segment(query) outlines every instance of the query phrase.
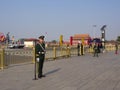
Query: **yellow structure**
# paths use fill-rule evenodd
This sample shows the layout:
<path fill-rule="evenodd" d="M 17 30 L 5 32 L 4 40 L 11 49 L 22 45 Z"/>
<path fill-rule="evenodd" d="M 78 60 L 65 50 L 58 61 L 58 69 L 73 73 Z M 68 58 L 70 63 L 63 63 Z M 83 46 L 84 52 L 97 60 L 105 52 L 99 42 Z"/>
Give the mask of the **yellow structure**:
<path fill-rule="evenodd" d="M 0 52 L 0 69 L 4 69 L 4 50 L 3 48 Z"/>
<path fill-rule="evenodd" d="M 61 47 L 63 44 L 63 35 L 60 35 L 60 40 L 59 41 Z"/>

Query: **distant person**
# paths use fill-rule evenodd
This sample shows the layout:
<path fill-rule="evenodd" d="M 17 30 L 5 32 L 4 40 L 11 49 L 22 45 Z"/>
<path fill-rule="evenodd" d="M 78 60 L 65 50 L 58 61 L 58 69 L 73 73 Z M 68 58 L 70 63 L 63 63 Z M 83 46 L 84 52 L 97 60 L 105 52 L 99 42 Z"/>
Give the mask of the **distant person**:
<path fill-rule="evenodd" d="M 44 36 L 40 36 L 39 39 L 39 41 L 35 47 L 36 47 L 36 54 L 38 54 L 39 63 L 38 61 L 39 64 L 38 69 L 38 78 L 41 78 L 46 76 L 44 75 L 43 74 L 43 66 L 45 58 L 45 47 Z"/>
<path fill-rule="evenodd" d="M 80 48 L 81 46 L 81 55 L 84 55 L 84 47 L 82 43 L 81 42 Z"/>
<path fill-rule="evenodd" d="M 6 35 L 6 43 L 9 44 L 10 42 L 10 35 L 9 37 L 10 32 L 9 31 Z"/>
<path fill-rule="evenodd" d="M 89 45 L 89 48 L 93 47 L 92 46 L 91 42 Z"/>
<path fill-rule="evenodd" d="M 93 48 L 94 52 L 93 58 L 94 57 L 98 57 L 98 53 L 99 47 L 97 43 L 96 42 Z"/>
<path fill-rule="evenodd" d="M 100 45 L 100 52 L 103 53 L 103 46 L 101 42 Z"/>
<path fill-rule="evenodd" d="M 118 54 L 118 44 L 116 42 L 115 47 L 115 54 Z"/>
<path fill-rule="evenodd" d="M 78 43 L 77 46 L 78 56 L 80 56 L 80 43 Z"/>
<path fill-rule="evenodd" d="M 22 43 L 18 40 L 17 43 L 19 45 Z"/>
<path fill-rule="evenodd" d="M 69 48 L 69 44 L 67 44 L 67 48 Z"/>
<path fill-rule="evenodd" d="M 71 56 L 70 55 L 70 47 L 68 43 L 66 49 L 67 47 L 67 57 Z"/>
<path fill-rule="evenodd" d="M 98 53 L 100 53 L 100 44 L 98 43 L 97 45 Z"/>

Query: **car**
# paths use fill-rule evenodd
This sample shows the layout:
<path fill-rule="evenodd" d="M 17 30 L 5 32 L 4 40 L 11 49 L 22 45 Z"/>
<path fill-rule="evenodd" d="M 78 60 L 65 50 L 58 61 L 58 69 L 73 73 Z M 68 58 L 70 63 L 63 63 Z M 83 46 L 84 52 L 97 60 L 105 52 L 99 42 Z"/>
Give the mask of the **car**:
<path fill-rule="evenodd" d="M 23 44 L 10 44 L 9 43 L 8 48 L 13 49 L 17 48 L 18 49 L 24 48 L 25 45 Z"/>

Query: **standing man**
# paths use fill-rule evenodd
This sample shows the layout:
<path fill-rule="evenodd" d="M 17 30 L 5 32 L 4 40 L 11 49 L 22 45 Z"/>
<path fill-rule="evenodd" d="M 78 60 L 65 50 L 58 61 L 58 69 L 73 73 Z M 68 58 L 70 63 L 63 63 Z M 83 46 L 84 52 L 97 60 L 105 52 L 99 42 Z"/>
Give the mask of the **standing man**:
<path fill-rule="evenodd" d="M 80 43 L 78 43 L 77 48 L 78 52 L 78 56 L 80 56 Z"/>
<path fill-rule="evenodd" d="M 118 44 L 116 42 L 115 47 L 115 54 L 118 54 Z"/>
<path fill-rule="evenodd" d="M 36 45 L 36 51 L 35 49 L 36 53 L 37 54 L 38 54 L 39 61 L 38 74 L 38 78 L 41 78 L 46 76 L 44 75 L 43 74 L 43 67 L 45 56 L 45 47 L 44 36 L 40 36 L 39 39 L 39 41 Z"/>
<path fill-rule="evenodd" d="M 9 44 L 10 42 L 10 35 L 9 37 L 10 32 L 9 31 L 6 35 L 6 43 Z"/>
<path fill-rule="evenodd" d="M 96 42 L 93 48 L 94 52 L 94 56 L 93 57 L 97 56 L 98 58 L 98 48 L 99 48 L 97 43 Z"/>

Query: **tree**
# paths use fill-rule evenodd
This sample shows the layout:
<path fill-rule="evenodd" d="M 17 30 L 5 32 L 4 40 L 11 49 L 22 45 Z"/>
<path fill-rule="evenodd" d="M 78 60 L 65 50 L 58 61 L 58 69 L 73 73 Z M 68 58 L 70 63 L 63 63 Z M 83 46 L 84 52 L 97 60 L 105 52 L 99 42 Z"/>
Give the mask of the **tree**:
<path fill-rule="evenodd" d="M 53 43 L 57 43 L 57 41 L 55 40 L 50 41 Z"/>
<path fill-rule="evenodd" d="M 120 42 L 120 36 L 118 36 L 116 41 Z"/>

